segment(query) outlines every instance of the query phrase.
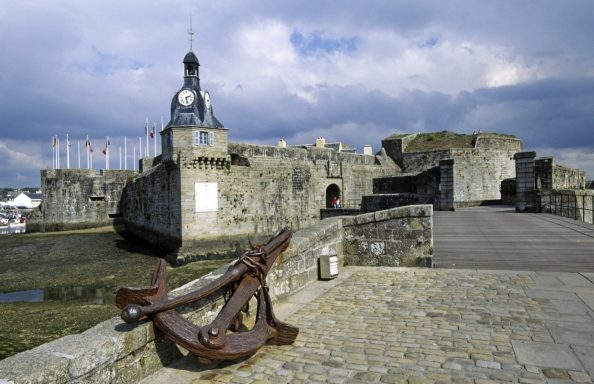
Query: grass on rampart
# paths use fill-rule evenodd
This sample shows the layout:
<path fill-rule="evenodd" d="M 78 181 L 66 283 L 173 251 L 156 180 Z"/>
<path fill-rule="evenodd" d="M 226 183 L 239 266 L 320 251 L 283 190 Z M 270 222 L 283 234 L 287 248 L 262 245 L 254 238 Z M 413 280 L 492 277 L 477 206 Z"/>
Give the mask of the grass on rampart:
<path fill-rule="evenodd" d="M 432 150 L 441 150 L 455 148 L 472 148 L 474 141 L 478 135 L 476 134 L 463 134 L 447 131 L 440 131 L 442 132 L 420 133 L 406 146 L 406 152 L 414 152 Z M 516 138 L 516 135 L 482 132 L 481 135 L 487 135 L 511 138 Z M 395 134 L 383 140 L 396 140 L 408 136 L 408 134 Z"/>

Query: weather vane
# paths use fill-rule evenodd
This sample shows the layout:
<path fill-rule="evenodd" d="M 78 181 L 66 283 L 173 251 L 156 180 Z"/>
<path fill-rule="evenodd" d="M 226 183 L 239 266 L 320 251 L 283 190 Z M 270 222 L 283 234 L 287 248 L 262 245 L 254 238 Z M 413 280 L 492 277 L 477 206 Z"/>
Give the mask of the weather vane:
<path fill-rule="evenodd" d="M 189 38 L 190 44 L 190 51 L 192 51 L 192 45 L 194 38 L 194 33 L 192 29 L 192 15 L 190 12 L 190 27 L 188 31 Z"/>

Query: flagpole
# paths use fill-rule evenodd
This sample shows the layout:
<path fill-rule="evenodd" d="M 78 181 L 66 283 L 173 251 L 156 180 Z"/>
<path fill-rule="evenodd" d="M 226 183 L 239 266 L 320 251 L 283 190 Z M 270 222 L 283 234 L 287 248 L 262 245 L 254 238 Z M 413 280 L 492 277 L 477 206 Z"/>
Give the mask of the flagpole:
<path fill-rule="evenodd" d="M 133 146 L 133 170 L 136 171 L 136 148 L 137 147 Z"/>
<path fill-rule="evenodd" d="M 139 161 L 142 157 L 142 139 L 143 138 L 139 137 Z"/>
<path fill-rule="evenodd" d="M 56 169 L 55 162 L 56 157 L 55 156 L 55 135 L 53 135 L 51 140 L 52 150 L 52 168 L 55 169 Z"/>
<path fill-rule="evenodd" d="M 148 115 L 146 118 L 145 130 L 146 142 L 145 153 L 147 158 L 148 157 L 150 156 L 149 149 L 149 143 L 148 126 Z"/>
<path fill-rule="evenodd" d="M 78 164 L 78 168 L 79 170 L 81 166 L 80 155 L 80 142 L 81 141 L 77 140 L 77 150 Z"/>
<path fill-rule="evenodd" d="M 109 153 L 108 136 L 106 139 L 105 156 L 106 164 L 105 169 L 108 170 L 109 168 Z"/>
<path fill-rule="evenodd" d="M 86 153 L 86 157 L 87 169 L 91 168 L 90 167 L 90 159 L 89 153 L 90 153 L 89 149 L 90 145 L 89 144 L 89 139 L 87 134 L 86 136 L 85 149 Z"/>
<path fill-rule="evenodd" d="M 57 138 L 57 167 L 59 170 L 60 166 L 60 140 L 58 136 Z"/>
<path fill-rule="evenodd" d="M 119 168 L 121 171 L 122 167 L 122 155 L 121 146 L 118 146 L 119 154 Z"/>
<path fill-rule="evenodd" d="M 154 148 L 154 157 L 156 157 L 156 147 L 157 149 L 156 143 L 157 139 L 156 138 L 156 123 L 154 123 L 153 128 L 153 132 Z"/>
<path fill-rule="evenodd" d="M 66 134 L 66 139 L 67 155 L 67 169 L 71 168 L 70 167 L 69 156 L 69 147 L 70 149 L 69 140 L 69 136 L 70 135 Z"/>
<path fill-rule="evenodd" d="M 128 170 L 127 169 L 127 144 L 126 137 L 125 135 L 124 142 L 124 169 Z"/>

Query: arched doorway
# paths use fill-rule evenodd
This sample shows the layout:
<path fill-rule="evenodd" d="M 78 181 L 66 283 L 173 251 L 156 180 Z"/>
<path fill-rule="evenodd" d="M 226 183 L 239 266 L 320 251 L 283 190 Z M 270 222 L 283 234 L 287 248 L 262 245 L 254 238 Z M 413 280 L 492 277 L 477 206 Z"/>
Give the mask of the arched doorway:
<path fill-rule="evenodd" d="M 332 184 L 327 187 L 326 192 L 326 208 L 333 208 L 332 202 L 334 197 L 335 197 L 340 200 L 341 196 L 341 192 L 339 186 L 335 184 Z"/>

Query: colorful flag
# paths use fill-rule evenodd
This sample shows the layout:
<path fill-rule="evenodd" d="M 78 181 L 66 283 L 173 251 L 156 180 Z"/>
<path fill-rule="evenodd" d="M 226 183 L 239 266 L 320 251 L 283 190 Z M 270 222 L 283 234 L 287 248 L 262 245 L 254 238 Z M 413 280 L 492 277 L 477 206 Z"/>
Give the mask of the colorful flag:
<path fill-rule="evenodd" d="M 151 132 L 150 133 L 150 138 L 153 139 L 154 139 L 155 135 L 156 123 L 154 123 L 153 126 L 153 128 Z"/>
<path fill-rule="evenodd" d="M 52 138 L 52 148 L 55 148 L 56 146 L 57 140 L 55 134 Z"/>

